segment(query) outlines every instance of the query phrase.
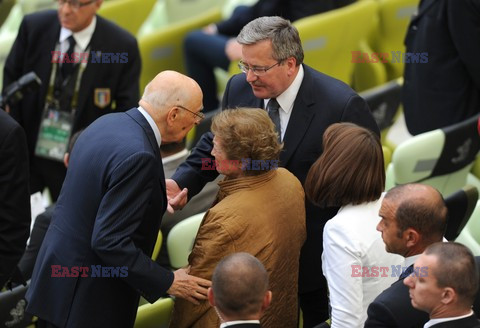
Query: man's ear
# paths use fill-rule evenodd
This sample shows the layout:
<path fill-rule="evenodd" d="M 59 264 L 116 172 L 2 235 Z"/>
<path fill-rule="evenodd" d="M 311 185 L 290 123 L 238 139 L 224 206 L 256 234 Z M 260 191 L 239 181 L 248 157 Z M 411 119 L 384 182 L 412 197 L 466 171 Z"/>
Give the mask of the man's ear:
<path fill-rule="evenodd" d="M 267 309 L 271 302 L 272 298 L 272 292 L 269 290 L 265 293 L 264 298 L 262 304 L 261 311 L 263 312 Z"/>
<path fill-rule="evenodd" d="M 167 113 L 167 118 L 166 118 L 168 127 L 173 125 L 175 120 L 177 119 L 179 115 L 178 108 L 176 107 L 172 107 Z"/>
<path fill-rule="evenodd" d="M 416 245 L 420 242 L 420 235 L 416 230 L 411 228 L 407 228 L 403 233 L 403 237 L 406 238 L 406 246 L 408 247 L 412 247 Z"/>
<path fill-rule="evenodd" d="M 66 168 L 68 168 L 69 160 L 69 154 L 67 151 L 64 155 L 63 162 Z"/>
<path fill-rule="evenodd" d="M 213 307 L 215 306 L 215 302 L 213 290 L 210 286 L 208 289 L 208 293 L 207 294 L 210 305 Z"/>
<path fill-rule="evenodd" d="M 445 287 L 441 297 L 441 300 L 442 304 L 447 305 L 452 303 L 456 300 L 458 296 L 453 288 L 449 287 Z"/>

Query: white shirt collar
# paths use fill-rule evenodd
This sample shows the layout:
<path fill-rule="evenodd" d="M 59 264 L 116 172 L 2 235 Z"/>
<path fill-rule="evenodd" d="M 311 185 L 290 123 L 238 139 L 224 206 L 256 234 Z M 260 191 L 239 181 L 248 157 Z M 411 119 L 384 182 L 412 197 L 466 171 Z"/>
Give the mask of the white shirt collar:
<path fill-rule="evenodd" d="M 260 321 L 258 320 L 238 320 L 236 321 L 228 321 L 221 324 L 220 327 L 221 328 L 227 327 L 232 325 L 241 324 L 260 324 Z"/>
<path fill-rule="evenodd" d="M 405 262 L 404 262 L 405 267 L 409 267 L 410 265 L 414 264 L 414 263 L 418 257 L 420 257 L 421 254 L 416 254 L 418 255 L 415 255 L 408 257 L 405 258 Z"/>
<path fill-rule="evenodd" d="M 177 153 L 164 157 L 162 157 L 163 164 L 166 164 L 170 162 L 174 161 L 187 155 L 188 154 L 188 150 L 187 149 L 183 149 L 183 150 Z"/>
<path fill-rule="evenodd" d="M 473 315 L 473 310 L 471 310 L 469 314 L 464 315 L 455 317 L 443 318 L 430 319 L 426 324 L 425 322 L 424 328 L 427 328 L 440 323 L 450 321 L 462 319 L 470 316 Z"/>
<path fill-rule="evenodd" d="M 304 72 L 303 65 L 300 65 L 297 75 L 294 80 L 291 84 L 283 93 L 276 97 L 276 99 L 280 106 L 282 111 L 287 114 L 291 114 L 290 113 L 293 108 L 294 102 L 296 98 L 304 77 Z M 264 109 L 268 103 L 269 99 L 264 99 Z"/>
<path fill-rule="evenodd" d="M 154 133 L 158 146 L 159 148 L 161 144 L 161 137 L 160 132 L 158 128 L 153 119 L 147 111 L 140 106 L 138 108 L 139 112 L 143 115 L 151 127 Z"/>
<path fill-rule="evenodd" d="M 90 42 L 91 39 L 95 30 L 96 24 L 96 16 L 94 16 L 90 24 L 84 29 L 78 32 L 73 32 L 70 30 L 62 27 L 60 32 L 59 43 L 62 44 L 72 33 L 76 43 L 76 50 L 77 48 L 81 51 L 85 51 Z"/>

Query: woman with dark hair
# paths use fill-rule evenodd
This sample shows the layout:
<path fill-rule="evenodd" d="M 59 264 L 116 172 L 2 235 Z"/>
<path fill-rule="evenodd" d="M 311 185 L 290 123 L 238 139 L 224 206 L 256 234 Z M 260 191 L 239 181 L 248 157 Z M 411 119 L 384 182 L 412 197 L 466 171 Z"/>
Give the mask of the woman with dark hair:
<path fill-rule="evenodd" d="M 326 223 L 323 235 L 322 269 L 328 283 L 330 298 L 332 327 L 362 327 L 367 317 L 367 307 L 379 293 L 391 285 L 398 277 L 392 276 L 392 266 L 402 265 L 404 260 L 401 256 L 386 252 L 384 243 L 376 227 L 380 219 L 378 215 L 385 182 L 385 174 L 382 147 L 378 136 L 369 130 L 350 123 L 337 123 L 330 126 L 325 132 L 323 138 L 323 153 L 310 169 L 305 182 L 305 191 L 308 198 L 317 205 L 323 207 L 340 207 L 338 213 Z"/>
<path fill-rule="evenodd" d="M 189 260 L 190 269 L 189 274 L 211 280 L 214 269 L 218 262 L 226 256 L 236 252 L 246 252 L 258 258 L 265 267 L 269 275 L 270 289 L 273 295 L 272 302 L 261 317 L 261 325 L 265 328 L 296 328 L 298 311 L 298 277 L 300 250 L 306 238 L 304 190 L 298 179 L 286 169 L 278 167 L 279 155 L 282 149 L 275 127 L 265 110 L 252 108 L 224 110 L 214 117 L 211 130 L 214 135 L 212 155 L 216 158 L 214 164 L 209 163 L 208 168 L 215 167 L 218 172 L 226 176 L 225 180 L 219 183 L 220 188 L 215 205 L 206 213 L 198 232 Z M 205 300 L 198 305 L 177 298 L 170 328 L 193 327 L 202 328 L 219 327 L 222 319 Z M 257 309 L 258 304 L 246 295 L 236 300 L 240 304 L 248 303 Z M 251 317 L 251 313 L 243 313 L 241 320 Z"/>

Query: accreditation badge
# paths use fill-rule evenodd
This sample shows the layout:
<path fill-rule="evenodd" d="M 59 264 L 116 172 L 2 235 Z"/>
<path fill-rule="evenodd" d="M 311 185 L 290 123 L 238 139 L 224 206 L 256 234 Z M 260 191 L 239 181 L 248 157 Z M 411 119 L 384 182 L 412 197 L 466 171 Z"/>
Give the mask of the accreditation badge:
<path fill-rule="evenodd" d="M 54 106 L 47 104 L 44 110 L 35 149 L 35 155 L 41 157 L 58 161 L 63 161 L 64 155 L 67 149 L 73 126 L 73 121 L 74 115 L 70 112 L 61 111 Z"/>
<path fill-rule="evenodd" d="M 109 105 L 110 105 L 111 99 L 111 92 L 110 88 L 98 88 L 94 89 L 94 104 L 98 107 L 103 109 Z"/>

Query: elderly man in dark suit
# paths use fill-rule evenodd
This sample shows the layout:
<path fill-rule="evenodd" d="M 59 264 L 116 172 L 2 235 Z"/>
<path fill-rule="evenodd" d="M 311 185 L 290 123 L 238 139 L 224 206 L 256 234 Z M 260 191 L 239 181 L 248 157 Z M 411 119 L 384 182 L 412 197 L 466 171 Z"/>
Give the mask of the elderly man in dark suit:
<path fill-rule="evenodd" d="M 222 323 L 222 327 L 252 328 L 261 327 L 260 323 L 260 319 L 266 308 L 270 305 L 272 297 L 272 293 L 269 289 L 269 283 L 268 274 L 262 263 L 256 258 L 250 254 L 246 253 L 235 253 L 226 257 L 220 261 L 213 272 L 212 281 L 212 286 L 208 290 L 208 298 L 210 303 L 215 309 Z"/>
<path fill-rule="evenodd" d="M 209 281 L 188 275 L 188 270 L 182 269 L 172 272 L 163 268 L 150 259 L 160 225 L 162 215 L 167 205 L 164 176 L 159 148 L 161 143 L 176 142 L 184 138 L 190 129 L 202 119 L 202 94 L 199 85 L 190 78 L 172 71 L 163 71 L 146 88 L 139 107 L 126 112 L 107 115 L 94 122 L 80 136 L 71 155 L 66 179 L 56 206 L 53 218 L 41 247 L 32 276 L 31 285 L 27 293 L 28 306 L 27 310 L 47 322 L 49 326 L 68 327 L 133 327 L 140 294 L 152 303 L 166 293 L 195 302 L 199 299 L 205 299 Z"/>
<path fill-rule="evenodd" d="M 222 104 L 223 108 L 247 107 L 266 108 L 278 131 L 280 140 L 284 143 L 284 150 L 280 156 L 280 166 L 287 168 L 303 183 L 310 167 L 322 152 L 322 136 L 326 128 L 333 123 L 345 121 L 352 122 L 378 133 L 378 128 L 365 101 L 344 83 L 314 70 L 306 65 L 302 64 L 304 55 L 298 32 L 290 22 L 280 17 L 262 17 L 251 22 L 244 27 L 236 39 L 242 46 L 242 59 L 240 67 L 244 73 L 232 77 L 227 85 Z M 299 286 L 300 303 L 304 318 L 304 327 L 311 327 L 325 320 L 328 316 L 326 281 L 323 277 L 321 265 L 322 238 L 323 228 L 326 221 L 335 215 L 339 208 L 321 209 L 306 202 L 306 215 L 307 239 L 302 249 L 300 261 Z M 211 153 L 213 134 L 207 133 L 201 138 L 192 154 L 167 183 L 167 191 L 171 208 L 179 208 L 187 202 L 186 194 L 190 198 L 199 192 L 206 183 L 216 178 L 216 171 L 202 171 L 202 158 L 212 159 Z"/>
<path fill-rule="evenodd" d="M 58 0 L 58 12 L 46 11 L 27 15 L 21 24 L 17 38 L 5 63 L 3 85 L 7 86 L 27 72 L 34 71 L 44 83 L 37 91 L 27 94 L 19 104 L 10 108 L 11 114 L 26 131 L 31 161 L 31 192 L 42 191 L 44 187 L 48 187 L 54 201 L 58 197 L 65 175 L 66 170 L 62 162 L 69 136 L 88 125 L 102 115 L 116 111 L 124 111 L 137 105 L 139 94 L 140 56 L 136 40 L 131 34 L 95 14 L 104 0 Z"/>
<path fill-rule="evenodd" d="M 30 196 L 28 184 L 28 154 L 25 134 L 22 128 L 5 112 L 0 107 L 0 290 L 12 274 L 25 249 L 25 244 L 29 236 L 31 215 L 30 210 Z"/>
<path fill-rule="evenodd" d="M 404 284 L 408 287 L 412 305 L 417 309 L 427 312 L 431 319 L 425 324 L 423 328 L 480 328 L 480 322 L 471 308 L 479 287 L 479 274 L 472 252 L 465 246 L 458 243 L 447 243 L 439 242 L 429 246 L 415 262 L 415 273 L 404 279 Z"/>
<path fill-rule="evenodd" d="M 417 14 L 412 18 L 405 41 L 407 56 L 412 55 L 418 57 L 422 53 L 428 55 L 428 62 L 420 62 L 408 58 L 405 64 L 403 94 L 403 105 L 406 124 L 410 133 L 414 135 L 451 125 L 462 121 L 480 112 L 480 63 L 476 55 L 480 52 L 480 2 L 476 0 L 458 0 L 454 1 L 446 0 L 421 0 Z"/>

